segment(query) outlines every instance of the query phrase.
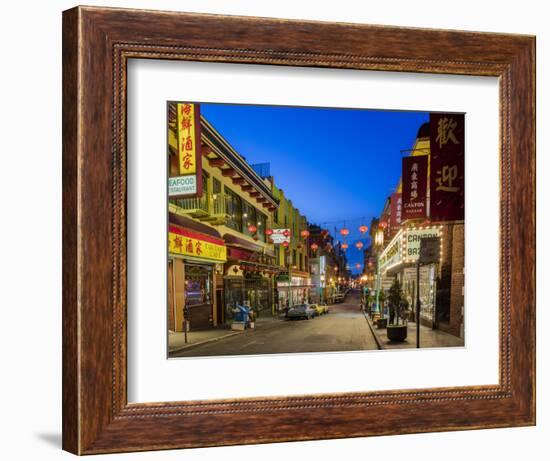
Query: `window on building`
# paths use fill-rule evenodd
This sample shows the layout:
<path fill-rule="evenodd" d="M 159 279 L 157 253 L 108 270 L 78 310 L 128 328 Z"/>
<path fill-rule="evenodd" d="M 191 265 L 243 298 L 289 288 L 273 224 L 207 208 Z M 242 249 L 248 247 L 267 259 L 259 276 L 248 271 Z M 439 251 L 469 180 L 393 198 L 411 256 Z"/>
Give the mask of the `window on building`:
<path fill-rule="evenodd" d="M 259 230 L 257 215 L 256 208 L 249 203 L 244 200 L 243 201 L 242 228 L 243 228 L 242 232 L 250 237 L 251 237 L 255 234 L 249 231 L 248 227 L 252 225 L 254 226 Z"/>
<path fill-rule="evenodd" d="M 229 216 L 226 225 L 231 228 L 240 232 L 243 232 L 242 225 L 243 220 L 242 216 L 243 214 L 242 199 L 230 189 L 224 186 L 224 190 L 226 197 L 226 205 L 227 209 L 226 211 Z"/>
<path fill-rule="evenodd" d="M 264 242 L 266 242 L 266 237 L 265 232 L 267 228 L 267 216 L 262 213 L 258 211 L 257 213 L 258 221 L 258 233 L 259 241 Z"/>

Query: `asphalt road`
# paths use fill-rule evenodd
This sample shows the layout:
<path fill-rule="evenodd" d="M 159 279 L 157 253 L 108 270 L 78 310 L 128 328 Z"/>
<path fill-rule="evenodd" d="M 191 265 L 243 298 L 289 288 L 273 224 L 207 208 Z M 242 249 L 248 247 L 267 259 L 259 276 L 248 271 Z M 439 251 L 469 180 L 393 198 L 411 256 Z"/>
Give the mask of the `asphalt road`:
<path fill-rule="evenodd" d="M 249 355 L 279 353 L 317 352 L 370 350 L 377 349 L 376 343 L 359 306 L 359 294 L 351 292 L 346 298 L 345 302 L 330 306 L 329 313 L 310 320 L 295 320 L 289 321 L 279 320 L 272 324 L 262 326 L 254 330 L 248 330 L 244 333 L 197 346 L 171 354 L 172 357 L 222 356 L 233 355 Z"/>

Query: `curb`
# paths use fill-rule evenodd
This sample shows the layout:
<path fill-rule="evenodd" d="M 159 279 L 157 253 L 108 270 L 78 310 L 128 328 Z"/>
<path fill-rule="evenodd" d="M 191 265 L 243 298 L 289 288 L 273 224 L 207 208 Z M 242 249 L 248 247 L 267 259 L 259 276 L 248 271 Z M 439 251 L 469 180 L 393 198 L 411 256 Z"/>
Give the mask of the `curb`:
<path fill-rule="evenodd" d="M 383 350 L 386 349 L 383 345 L 377 333 L 376 332 L 374 327 L 367 315 L 363 310 L 363 314 L 368 325 L 374 338 L 376 343 L 379 350 Z"/>
<path fill-rule="evenodd" d="M 186 350 L 191 349 L 197 346 L 213 342 L 235 336 L 244 332 L 245 331 L 235 331 L 225 335 L 212 338 L 194 343 L 178 347 L 169 351 L 168 355 Z"/>
<path fill-rule="evenodd" d="M 168 355 L 186 350 L 191 349 L 197 346 L 203 345 L 209 343 L 214 342 L 234 336 L 242 334 L 250 333 L 250 330 L 244 330 L 242 331 L 233 331 L 225 335 L 220 336 L 201 341 L 195 343 L 189 344 L 175 348 L 176 349 L 169 350 Z M 258 328 L 262 329 L 269 326 L 273 324 L 277 324 L 277 322 L 270 322 L 264 325 L 257 326 L 254 330 L 255 332 Z"/>

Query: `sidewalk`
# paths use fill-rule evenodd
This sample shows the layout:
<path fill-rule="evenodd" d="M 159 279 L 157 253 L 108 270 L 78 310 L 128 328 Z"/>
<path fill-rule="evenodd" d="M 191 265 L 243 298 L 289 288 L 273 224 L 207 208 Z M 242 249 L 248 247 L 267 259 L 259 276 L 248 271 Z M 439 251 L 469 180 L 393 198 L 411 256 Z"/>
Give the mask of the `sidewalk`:
<path fill-rule="evenodd" d="M 205 329 L 207 330 L 192 331 L 187 333 L 187 344 L 185 341 L 185 334 L 182 332 L 177 332 L 169 331 L 168 344 L 168 350 L 169 354 L 193 347 L 198 345 L 207 343 L 237 335 L 252 332 L 259 328 L 265 328 L 270 325 L 277 324 L 280 320 L 274 317 L 261 317 L 256 320 L 254 329 L 248 329 L 244 331 L 236 331 L 232 330 L 228 327 Z"/>
<path fill-rule="evenodd" d="M 458 347 L 464 347 L 464 339 L 456 337 L 440 330 L 434 329 L 421 325 L 420 328 L 420 348 Z M 408 321 L 407 338 L 404 342 L 392 342 L 388 340 L 385 328 L 381 329 L 376 328 L 371 319 L 365 314 L 368 323 L 380 349 L 403 349 L 416 348 L 416 322 Z"/>

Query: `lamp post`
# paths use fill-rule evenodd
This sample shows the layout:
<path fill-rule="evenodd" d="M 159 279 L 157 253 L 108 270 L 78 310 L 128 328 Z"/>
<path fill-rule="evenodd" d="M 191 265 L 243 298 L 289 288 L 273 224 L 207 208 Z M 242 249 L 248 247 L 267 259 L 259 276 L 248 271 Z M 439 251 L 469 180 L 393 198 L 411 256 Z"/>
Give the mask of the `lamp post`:
<path fill-rule="evenodd" d="M 381 283 L 380 282 L 380 251 L 383 245 L 384 233 L 382 229 L 378 229 L 375 235 L 375 245 L 377 248 L 377 264 L 376 285 L 375 283 L 376 289 L 376 301 L 373 318 L 380 318 L 380 300 L 379 302 L 380 287 Z"/>

